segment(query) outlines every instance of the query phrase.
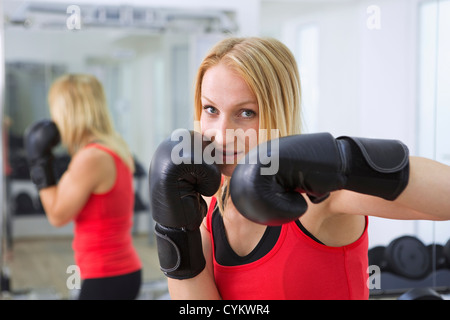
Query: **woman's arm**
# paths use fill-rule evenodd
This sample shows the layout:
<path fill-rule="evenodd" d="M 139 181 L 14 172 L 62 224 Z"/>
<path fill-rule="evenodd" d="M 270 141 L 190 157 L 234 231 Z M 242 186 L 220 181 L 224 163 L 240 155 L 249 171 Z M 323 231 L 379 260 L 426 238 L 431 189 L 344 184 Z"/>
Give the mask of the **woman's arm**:
<path fill-rule="evenodd" d="M 332 211 L 344 213 L 374 216 L 392 219 L 415 220 L 450 220 L 450 167 L 435 161 L 429 159 L 417 157 L 410 157 L 410 175 L 408 185 L 396 200 L 392 201 L 388 201 L 377 197 L 361 194 L 345 190 L 336 192 L 332 197 Z"/>
<path fill-rule="evenodd" d="M 395 200 L 400 204 L 428 215 L 436 220 L 450 220 L 450 166 L 425 158 L 410 157 L 410 176 L 408 186 L 401 195 Z"/>
<path fill-rule="evenodd" d="M 76 216 L 86 203 L 91 193 L 99 190 L 99 187 L 107 188 L 113 185 L 115 178 L 115 168 L 113 160 L 109 154 L 97 149 L 91 148 L 79 152 L 73 158 L 67 170 L 63 175 L 57 185 L 46 188 L 40 190 L 40 198 L 50 224 L 57 227 L 63 226 L 68 223 Z"/>
<path fill-rule="evenodd" d="M 210 234 L 205 225 L 205 218 L 200 228 L 202 239 L 203 252 L 206 262 L 205 269 L 200 274 L 193 278 L 182 280 L 168 278 L 169 291 L 172 299 L 189 300 L 217 300 L 221 298 L 214 281 L 213 264 L 212 259 L 212 252 Z"/>

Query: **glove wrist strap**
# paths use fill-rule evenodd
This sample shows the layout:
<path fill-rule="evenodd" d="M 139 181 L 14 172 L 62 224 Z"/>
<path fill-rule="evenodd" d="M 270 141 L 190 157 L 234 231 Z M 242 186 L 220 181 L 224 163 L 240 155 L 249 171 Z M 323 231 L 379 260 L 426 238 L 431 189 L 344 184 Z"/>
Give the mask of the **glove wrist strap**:
<path fill-rule="evenodd" d="M 178 279 L 188 279 L 197 276 L 205 267 L 206 263 L 203 254 L 200 230 L 199 229 L 193 230 L 169 228 L 156 223 L 155 228 L 155 233 L 157 241 L 158 255 L 160 263 L 160 268 L 167 277 Z"/>

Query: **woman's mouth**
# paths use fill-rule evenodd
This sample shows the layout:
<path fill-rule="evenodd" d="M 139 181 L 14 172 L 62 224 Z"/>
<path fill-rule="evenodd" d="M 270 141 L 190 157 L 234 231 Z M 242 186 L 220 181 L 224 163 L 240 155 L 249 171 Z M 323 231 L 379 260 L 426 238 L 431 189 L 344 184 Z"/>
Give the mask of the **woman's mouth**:
<path fill-rule="evenodd" d="M 217 150 L 222 156 L 223 164 L 236 164 L 241 155 L 243 155 L 243 152 L 241 151 L 227 150 Z"/>

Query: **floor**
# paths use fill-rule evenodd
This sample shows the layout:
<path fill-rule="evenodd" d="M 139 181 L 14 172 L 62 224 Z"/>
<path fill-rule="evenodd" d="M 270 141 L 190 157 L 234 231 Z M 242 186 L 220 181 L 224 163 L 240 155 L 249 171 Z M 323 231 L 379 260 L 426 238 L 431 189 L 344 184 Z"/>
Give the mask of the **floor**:
<path fill-rule="evenodd" d="M 67 271 L 69 266 L 74 265 L 73 252 L 71 246 L 72 238 L 67 236 L 49 237 L 21 238 L 14 241 L 12 252 L 6 255 L 7 266 L 10 271 L 9 279 L 10 291 L 0 293 L 0 299 L 71 299 L 76 299 L 78 291 L 68 287 L 68 279 L 73 273 Z M 150 243 L 147 233 L 133 236 L 134 243 L 143 264 L 143 284 L 138 299 L 150 300 L 155 299 L 168 299 L 167 286 L 167 280 L 160 270 L 155 243 Z M 388 297 L 376 296 L 371 299 L 395 299 L 398 297 Z M 450 294 L 442 295 L 446 299 L 450 299 Z"/>
<path fill-rule="evenodd" d="M 69 266 L 74 265 L 73 252 L 71 247 L 72 237 L 30 238 L 15 239 L 12 252 L 5 256 L 10 274 L 10 292 L 4 292 L 0 298 L 23 299 L 75 299 L 78 291 L 68 288 L 68 279 L 74 272 L 67 272 Z M 143 284 L 139 299 L 154 299 L 164 297 L 167 293 L 167 282 L 160 269 L 155 245 L 150 242 L 147 234 L 133 236 L 135 246 L 143 264 Z"/>

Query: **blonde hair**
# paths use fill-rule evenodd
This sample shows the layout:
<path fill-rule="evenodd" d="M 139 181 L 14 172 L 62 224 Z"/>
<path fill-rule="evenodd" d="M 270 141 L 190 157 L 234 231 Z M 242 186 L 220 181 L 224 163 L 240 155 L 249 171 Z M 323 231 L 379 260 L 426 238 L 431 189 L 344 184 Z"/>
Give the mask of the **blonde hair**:
<path fill-rule="evenodd" d="M 113 124 L 108 108 L 104 91 L 102 84 L 94 76 L 86 74 L 67 74 L 55 80 L 49 91 L 48 97 L 48 101 L 52 118 L 58 126 L 63 144 L 67 146 L 70 154 L 74 154 L 88 143 L 88 138 L 93 137 L 101 143 L 108 147 L 118 154 L 121 159 L 134 171 L 134 163 L 131 159 L 131 154 L 126 143 L 115 130 Z"/>
<path fill-rule="evenodd" d="M 230 68 L 237 72 L 244 80 L 253 92 L 257 100 L 259 108 L 259 129 L 267 129 L 267 140 L 271 139 L 270 135 L 271 129 L 277 129 L 279 137 L 301 133 L 301 93 L 300 78 L 296 61 L 290 50 L 281 42 L 272 38 L 262 38 L 254 37 L 244 38 L 230 37 L 219 42 L 211 49 L 202 62 L 198 70 L 194 92 L 194 120 L 199 123 L 202 110 L 201 95 L 203 77 L 208 69 L 221 63 L 225 63 Z M 219 209 L 223 214 L 226 199 L 229 195 L 229 188 L 225 188 L 229 183 L 230 177 L 224 177 L 222 185 L 216 195 Z M 260 135 L 259 143 L 263 142 L 264 136 Z M 228 190 L 224 198 L 224 189 Z"/>

